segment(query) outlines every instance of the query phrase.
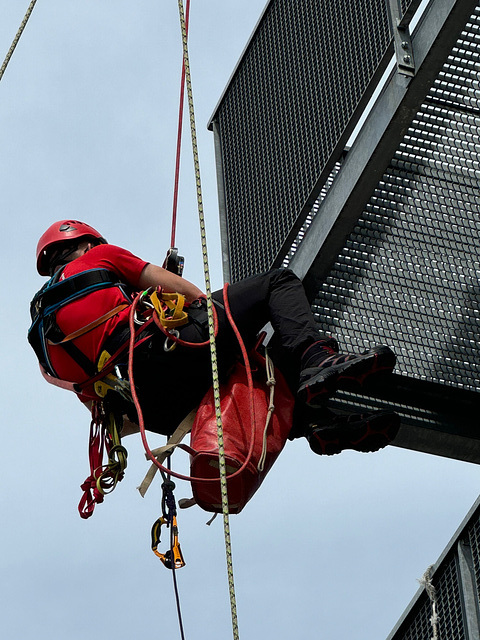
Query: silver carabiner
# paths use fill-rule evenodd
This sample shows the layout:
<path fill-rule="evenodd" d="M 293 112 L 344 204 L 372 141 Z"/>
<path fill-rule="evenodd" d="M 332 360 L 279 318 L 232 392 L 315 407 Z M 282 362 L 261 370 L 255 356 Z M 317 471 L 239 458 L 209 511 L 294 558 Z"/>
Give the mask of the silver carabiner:
<path fill-rule="evenodd" d="M 176 342 L 172 340 L 170 346 L 169 343 L 169 338 L 168 336 L 165 340 L 164 345 L 164 351 L 166 352 L 170 352 L 174 350 L 176 346 Z M 174 329 L 173 329 L 168 332 L 174 337 L 179 338 L 180 334 L 178 330 Z"/>
<path fill-rule="evenodd" d="M 154 306 L 147 296 L 153 290 L 153 286 L 144 291 L 142 297 L 140 298 L 139 305 L 142 305 L 144 311 L 148 309 L 150 310 L 154 310 Z M 146 318 L 141 317 L 142 310 L 138 306 L 134 314 L 134 324 L 141 326 L 146 322 Z"/>

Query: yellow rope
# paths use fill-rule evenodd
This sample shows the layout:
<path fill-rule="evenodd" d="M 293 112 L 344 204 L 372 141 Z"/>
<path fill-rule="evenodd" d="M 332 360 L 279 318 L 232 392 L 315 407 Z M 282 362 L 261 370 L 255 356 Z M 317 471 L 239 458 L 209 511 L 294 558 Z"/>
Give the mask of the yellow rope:
<path fill-rule="evenodd" d="M 178 0 L 183 46 L 183 52 L 185 71 L 185 77 L 190 118 L 193 155 L 197 195 L 197 202 L 199 218 L 207 300 L 212 365 L 213 383 L 219 451 L 219 461 L 223 519 L 230 601 L 233 632 L 233 636 L 235 640 L 239 638 L 233 570 L 231 543 L 229 521 L 226 469 L 224 450 L 223 432 L 220 405 L 219 381 L 212 304 L 210 280 L 203 206 L 195 122 L 193 97 L 189 61 L 187 36 L 184 9 L 182 0 Z"/>
<path fill-rule="evenodd" d="M 33 10 L 37 0 L 32 0 L 29 6 L 22 22 L 19 28 L 10 48 L 0 69 L 0 82 L 8 65 L 20 38 Z"/>

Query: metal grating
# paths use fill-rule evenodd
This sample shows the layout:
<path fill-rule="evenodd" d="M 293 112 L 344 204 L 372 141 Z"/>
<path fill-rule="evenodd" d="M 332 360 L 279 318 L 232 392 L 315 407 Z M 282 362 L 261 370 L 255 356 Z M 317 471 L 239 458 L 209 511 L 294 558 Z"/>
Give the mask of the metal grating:
<path fill-rule="evenodd" d="M 439 631 L 440 637 L 444 637 L 453 640 L 468 640 L 466 636 L 465 629 L 463 610 L 461 599 L 456 555 L 454 556 L 444 569 L 435 586 L 437 591 L 439 624 Z"/>
<path fill-rule="evenodd" d="M 430 602 L 426 594 L 424 594 L 421 602 L 418 606 L 418 612 L 416 613 L 407 629 L 398 636 L 398 639 L 409 640 L 430 639 L 432 631 L 430 620 L 432 611 Z"/>
<path fill-rule="evenodd" d="M 232 281 L 266 269 L 273 263 L 294 226 L 301 224 L 343 148 L 339 144 L 354 126 L 352 117 L 367 94 L 366 90 L 379 68 L 391 41 L 386 0 L 360 0 L 338 3 L 325 0 L 305 0 L 299 3 L 288 0 L 271 0 L 242 60 L 213 118 L 219 139 L 222 170 L 226 179 L 224 196 L 227 215 L 228 252 L 234 257 L 230 265 Z M 282 202 L 282 210 L 279 216 L 278 202 Z"/>
<path fill-rule="evenodd" d="M 433 568 L 431 579 L 435 592 L 436 605 L 438 618 L 438 638 L 451 640 L 473 640 L 479 636 L 479 570 L 480 502 L 479 498 Z M 421 588 L 418 592 L 389 636 L 387 640 L 430 640 L 433 636 L 433 628 L 431 623 L 432 605 L 425 588 Z M 469 586 L 470 570 L 469 565 L 462 564 L 460 550 L 468 539 L 472 556 L 474 571 L 476 575 L 476 586 L 473 593 Z"/>
<path fill-rule="evenodd" d="M 449 640 L 468 640 L 465 634 L 465 630 L 457 567 L 456 556 L 452 554 L 449 561 L 432 581 L 436 591 L 438 620 L 438 633 L 440 638 L 445 638 Z M 430 640 L 433 634 L 431 621 L 432 611 L 432 603 L 424 591 L 405 621 L 391 640 Z"/>
<path fill-rule="evenodd" d="M 473 567 L 474 571 L 476 594 L 476 599 L 480 604 L 480 518 L 475 522 L 473 522 L 468 534 L 468 538 L 472 553 Z"/>
<path fill-rule="evenodd" d="M 420 110 L 315 300 L 314 309 L 323 328 L 339 336 L 346 351 L 362 349 L 373 342 L 387 343 L 394 348 L 399 358 L 397 370 L 402 375 L 476 391 L 480 372 L 477 343 L 480 326 L 480 260 L 478 250 L 480 235 L 480 192 L 478 188 L 480 176 L 480 103 L 479 80 L 480 9 L 477 9 Z"/>
<path fill-rule="evenodd" d="M 406 446 L 429 452 L 433 434 L 455 436 L 469 450 L 478 444 L 478 346 L 480 302 L 478 242 L 480 234 L 479 158 L 480 116 L 479 92 L 480 11 L 478 6 L 421 106 L 424 94 L 406 107 L 419 110 L 317 295 L 313 308 L 322 329 L 337 335 L 344 351 L 359 351 L 375 342 L 391 344 L 400 358 L 388 405 L 398 409 L 414 436 Z M 344 130 L 335 128 L 349 110 L 355 114 L 354 99 L 343 113 L 328 85 L 332 75 L 327 63 L 317 77 L 305 82 L 305 68 L 292 66 L 282 47 L 289 29 L 279 30 L 280 13 L 292 31 L 306 29 L 300 15 L 306 6 L 311 13 L 330 12 L 338 19 L 338 3 L 288 3 L 272 0 L 244 60 L 220 105 L 215 121 L 223 174 L 228 246 L 233 280 L 273 265 L 281 253 L 287 265 L 309 233 L 309 221 L 322 224 L 322 201 L 342 169 L 340 144 Z M 440 559 L 432 580 L 437 590 L 440 621 L 439 637 L 451 640 L 473 640 L 479 625 L 480 545 L 480 502 L 468 528 L 469 551 L 460 552 L 459 536 Z M 388 640 L 429 640 L 432 636 L 430 600 L 422 589 Z M 358 59 L 349 46 L 361 46 L 347 20 L 347 43 L 333 30 L 334 43 L 323 54 L 336 56 L 341 49 L 342 91 L 362 102 L 354 66 Z M 373 398 L 339 392 L 332 406 L 373 409 L 382 406 L 382 392 Z M 284 75 L 287 92 L 268 84 L 264 74 L 276 47 L 275 82 L 279 83 Z M 473 3 L 468 3 L 451 33 L 453 40 Z M 451 39 L 447 47 L 435 49 L 436 65 L 452 47 Z M 442 455 L 452 455 L 452 439 L 446 438 Z M 329 117 L 318 107 L 327 92 Z M 414 3 L 401 0 L 402 10 L 411 13 Z M 439 69 L 428 67 L 429 82 Z M 264 66 L 257 59 L 268 50 Z M 434 10 L 443 3 L 431 0 Z M 302 99 L 306 109 L 296 111 Z M 468 416 L 457 409 L 472 409 Z M 459 459 L 470 459 L 464 450 Z M 388 34 L 383 44 L 388 49 Z"/>

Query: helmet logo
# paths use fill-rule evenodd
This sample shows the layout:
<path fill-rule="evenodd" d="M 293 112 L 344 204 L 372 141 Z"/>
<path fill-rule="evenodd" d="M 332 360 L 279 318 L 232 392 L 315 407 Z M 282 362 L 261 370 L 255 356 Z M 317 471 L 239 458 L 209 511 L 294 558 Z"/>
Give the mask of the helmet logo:
<path fill-rule="evenodd" d="M 73 231 L 77 230 L 76 227 L 72 226 L 69 224 L 63 224 L 59 227 L 59 231 L 62 232 L 66 232 Z"/>

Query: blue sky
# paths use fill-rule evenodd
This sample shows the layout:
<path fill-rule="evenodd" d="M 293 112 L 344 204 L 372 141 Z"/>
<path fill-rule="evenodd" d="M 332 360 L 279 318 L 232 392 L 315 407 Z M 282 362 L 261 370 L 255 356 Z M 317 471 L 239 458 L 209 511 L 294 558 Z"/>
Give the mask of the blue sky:
<path fill-rule="evenodd" d="M 87 446 L 89 415 L 74 397 L 43 382 L 26 339 L 29 300 L 44 281 L 34 272 L 37 237 L 56 219 L 79 218 L 100 229 L 111 242 L 128 248 L 146 259 L 160 264 L 169 245 L 181 55 L 177 2 L 144 0 L 39 0 L 0 87 L 0 198 L 4 305 L 1 317 L 2 420 L 0 634 L 10 640 L 50 639 L 99 640 L 111 634 L 119 640 L 148 636 L 179 637 L 170 575 L 150 551 L 150 527 L 159 515 L 159 485 L 141 499 L 136 488 L 148 468 L 138 436 L 125 438 L 130 460 L 125 479 L 86 522 L 78 517 L 79 485 L 88 474 Z M 345 453 L 328 459 L 315 456 L 304 441 L 290 443 L 243 514 L 231 518 L 240 638 L 384 640 L 418 587 L 416 580 L 438 557 L 478 494 L 478 468 L 469 464 L 390 447 L 376 454 Z M 213 288 L 222 286 L 213 137 L 205 126 L 264 7 L 264 0 L 238 2 L 192 1 L 190 52 Z M 179 515 L 180 541 L 188 565 L 177 574 L 187 639 L 222 640 L 232 637 L 221 518 L 207 528 L 208 515 L 195 507 Z M 184 137 L 177 242 L 186 259 L 185 276 L 202 286 L 202 266 L 190 145 Z M 6 53 L 29 4 L 27 0 L 0 0 L 0 51 Z M 178 482 L 177 498 L 190 496 L 188 485 Z M 177 468 L 187 470 L 187 460 L 178 454 Z M 152 447 L 163 444 L 163 438 L 151 436 Z"/>

